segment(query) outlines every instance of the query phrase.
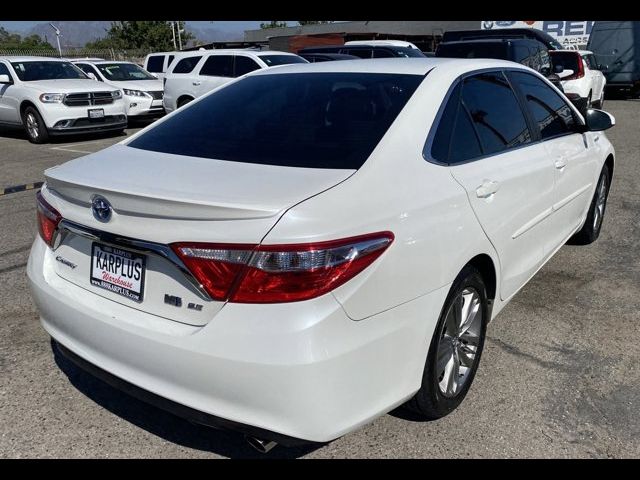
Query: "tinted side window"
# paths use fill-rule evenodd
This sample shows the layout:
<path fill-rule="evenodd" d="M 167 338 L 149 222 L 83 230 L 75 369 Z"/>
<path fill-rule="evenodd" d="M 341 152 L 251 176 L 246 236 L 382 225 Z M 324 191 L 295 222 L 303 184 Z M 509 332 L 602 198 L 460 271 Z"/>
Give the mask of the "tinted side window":
<path fill-rule="evenodd" d="M 472 121 L 481 143 L 484 154 L 494 154 L 530 142 L 531 136 L 523 113 L 515 95 L 503 74 L 498 72 L 492 72 L 478 75 L 465 79 L 462 92 L 463 103 L 468 110 Z"/>
<path fill-rule="evenodd" d="M 449 163 L 454 164 L 459 163 L 481 156 L 483 153 L 476 133 L 473 126 L 470 115 L 467 109 L 463 104 L 458 109 L 450 146 Z"/>
<path fill-rule="evenodd" d="M 391 52 L 391 51 L 384 49 L 374 49 L 373 52 L 373 57 L 376 58 L 392 58 L 396 56 Z"/>
<path fill-rule="evenodd" d="M 545 139 L 575 131 L 576 127 L 576 123 L 571 109 L 557 93 L 543 81 L 533 75 L 522 72 L 509 72 L 509 76 L 520 90 L 526 99 L 527 105 L 539 127 L 542 139 Z"/>
<path fill-rule="evenodd" d="M 372 50 L 370 49 L 365 49 L 360 48 L 356 49 L 345 49 L 339 53 L 343 53 L 352 55 L 357 56 L 364 59 L 368 59 L 372 58 Z"/>
<path fill-rule="evenodd" d="M 212 55 L 205 62 L 199 73 L 201 75 L 225 77 L 233 77 L 233 56 L 223 55 Z"/>
<path fill-rule="evenodd" d="M 436 160 L 443 163 L 448 163 L 449 159 L 449 152 L 451 137 L 458 108 L 461 87 L 461 83 L 458 83 L 449 96 L 447 103 L 438 122 L 437 129 L 433 138 L 431 149 L 431 157 Z"/>
<path fill-rule="evenodd" d="M 242 56 L 235 56 L 235 77 L 241 76 L 255 70 L 260 69 L 260 66 L 252 59 L 248 57 Z"/>
<path fill-rule="evenodd" d="M 155 73 L 163 71 L 164 57 L 163 55 L 156 55 L 148 58 L 146 71 Z"/>
<path fill-rule="evenodd" d="M 0 62 L 0 75 L 8 75 L 12 80 L 12 77 L 7 66 L 4 63 Z"/>
<path fill-rule="evenodd" d="M 172 72 L 174 73 L 183 74 L 192 72 L 197 64 L 201 57 L 199 56 L 190 57 L 184 58 L 179 61 L 174 68 Z"/>
<path fill-rule="evenodd" d="M 519 44 L 515 44 L 513 48 L 514 48 L 514 61 L 519 63 L 526 64 L 529 56 L 529 50 L 527 46 Z"/>
<path fill-rule="evenodd" d="M 169 55 L 167 62 L 167 68 L 171 65 L 175 57 L 174 55 Z"/>
<path fill-rule="evenodd" d="M 448 102 L 440 118 L 431 149 L 431 157 L 439 162 L 453 164 L 460 163 L 482 155 L 482 151 L 467 110 L 460 102 L 461 83 L 457 84 L 449 97 Z"/>

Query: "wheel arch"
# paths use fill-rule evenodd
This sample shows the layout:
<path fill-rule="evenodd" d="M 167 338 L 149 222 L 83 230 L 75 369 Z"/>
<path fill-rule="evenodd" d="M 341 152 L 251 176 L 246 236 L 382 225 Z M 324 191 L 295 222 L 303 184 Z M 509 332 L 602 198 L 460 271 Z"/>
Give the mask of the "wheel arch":
<path fill-rule="evenodd" d="M 466 265 L 471 265 L 479 271 L 484 280 L 487 291 L 487 298 L 492 301 L 495 300 L 497 293 L 497 270 L 493 260 L 488 254 L 479 254 L 472 258 Z"/>
<path fill-rule="evenodd" d="M 179 96 L 176 102 L 176 108 L 180 108 L 181 103 L 188 98 L 190 102 L 196 99 L 191 95 L 187 94 L 182 94 L 184 95 Z"/>
<path fill-rule="evenodd" d="M 604 166 L 608 167 L 610 175 L 610 183 L 613 177 L 614 169 L 615 160 L 614 162 L 614 156 L 611 152 L 607 157 L 604 163 Z"/>
<path fill-rule="evenodd" d="M 23 100 L 20 105 L 20 115 L 22 119 L 22 117 L 27 107 L 33 107 L 40 115 L 40 112 L 36 105 L 30 100 Z"/>

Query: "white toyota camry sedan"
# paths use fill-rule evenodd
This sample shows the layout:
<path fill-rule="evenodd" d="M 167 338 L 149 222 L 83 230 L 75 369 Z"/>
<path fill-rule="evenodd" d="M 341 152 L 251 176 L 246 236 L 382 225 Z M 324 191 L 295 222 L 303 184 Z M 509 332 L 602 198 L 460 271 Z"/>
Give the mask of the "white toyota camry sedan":
<path fill-rule="evenodd" d="M 43 326 L 53 339 L 54 351 L 131 394 L 199 423 L 242 431 L 262 451 L 275 443 L 330 442 L 404 403 L 426 419 L 440 418 L 455 409 L 467 394 L 479 364 L 488 323 L 564 243 L 588 244 L 599 236 L 614 166 L 614 149 L 603 131 L 614 124 L 614 118 L 602 110 L 589 110 L 585 117 L 544 78 L 527 67 L 506 61 L 421 58 L 331 62 L 260 70 L 211 92 L 115 146 L 46 170 L 46 182 L 37 198 L 39 232 L 29 257 L 28 274 Z"/>

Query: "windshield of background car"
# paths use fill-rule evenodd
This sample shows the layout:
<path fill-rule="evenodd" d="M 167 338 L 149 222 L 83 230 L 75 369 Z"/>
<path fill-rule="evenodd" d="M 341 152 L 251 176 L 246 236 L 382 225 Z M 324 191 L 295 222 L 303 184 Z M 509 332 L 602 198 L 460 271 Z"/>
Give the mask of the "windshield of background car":
<path fill-rule="evenodd" d="M 270 67 L 278 65 L 292 64 L 299 63 L 309 63 L 304 59 L 296 55 L 259 55 L 259 58 L 264 62 Z"/>
<path fill-rule="evenodd" d="M 129 147 L 171 154 L 259 164 L 296 167 L 338 169 L 359 169 L 367 159 L 423 79 L 424 75 L 355 73 L 289 73 L 250 76 L 222 88 L 185 108 L 130 142 Z"/>
<path fill-rule="evenodd" d="M 579 71 L 579 64 L 580 56 L 578 52 L 570 52 L 550 51 L 552 62 L 554 66 L 560 65 L 566 70 L 571 70 L 575 72 Z"/>
<path fill-rule="evenodd" d="M 158 80 L 153 76 L 140 67 L 134 64 L 125 64 L 115 63 L 113 64 L 97 64 L 96 66 L 100 71 L 108 80 L 115 81 L 149 80 Z"/>
<path fill-rule="evenodd" d="M 506 44 L 502 42 L 490 43 L 491 42 L 484 43 L 462 42 L 460 43 L 442 43 L 437 47 L 436 54 L 437 57 L 468 58 L 487 58 L 508 60 Z"/>
<path fill-rule="evenodd" d="M 88 79 L 84 72 L 74 65 L 68 62 L 50 61 L 27 61 L 23 62 L 10 62 L 20 81 L 58 80 L 59 79 Z"/>

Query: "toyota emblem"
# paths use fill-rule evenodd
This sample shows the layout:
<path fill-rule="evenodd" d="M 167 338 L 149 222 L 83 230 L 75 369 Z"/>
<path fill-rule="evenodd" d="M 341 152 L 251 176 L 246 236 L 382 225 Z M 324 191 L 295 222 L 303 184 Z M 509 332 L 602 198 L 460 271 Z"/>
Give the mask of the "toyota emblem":
<path fill-rule="evenodd" d="M 111 205 L 103 196 L 95 195 L 92 199 L 92 212 L 94 216 L 98 221 L 107 223 L 111 218 L 112 213 L 112 209 Z"/>

